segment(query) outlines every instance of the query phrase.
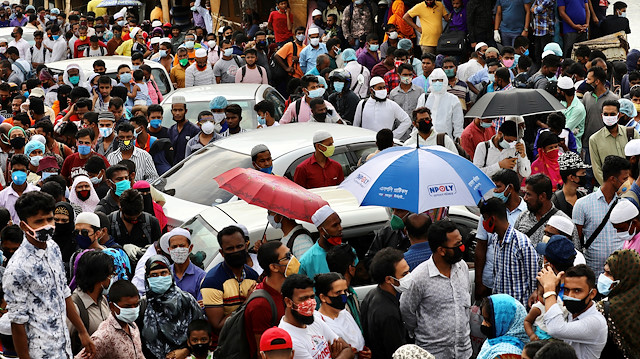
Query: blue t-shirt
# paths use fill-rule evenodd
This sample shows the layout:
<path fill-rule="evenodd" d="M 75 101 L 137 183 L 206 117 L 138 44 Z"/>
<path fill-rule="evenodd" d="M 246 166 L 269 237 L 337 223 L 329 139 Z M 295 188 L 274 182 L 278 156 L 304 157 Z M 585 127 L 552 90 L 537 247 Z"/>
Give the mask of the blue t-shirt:
<path fill-rule="evenodd" d="M 588 0 L 558 0 L 557 5 L 558 7 L 565 6 L 565 11 L 568 17 L 572 20 L 574 24 L 579 25 L 585 24 L 586 20 L 585 3 L 586 5 Z M 573 33 L 578 32 L 574 29 L 563 20 L 563 33 Z"/>
<path fill-rule="evenodd" d="M 412 271 L 420 264 L 426 261 L 431 257 L 432 253 L 428 240 L 427 242 L 418 243 L 411 245 L 409 249 L 404 253 L 404 258 Z"/>
<path fill-rule="evenodd" d="M 520 33 L 524 30 L 524 26 L 526 15 L 524 4 L 530 4 L 532 0 L 497 0 L 496 5 L 502 7 L 502 19 L 500 25 L 500 31 L 510 33 Z"/>

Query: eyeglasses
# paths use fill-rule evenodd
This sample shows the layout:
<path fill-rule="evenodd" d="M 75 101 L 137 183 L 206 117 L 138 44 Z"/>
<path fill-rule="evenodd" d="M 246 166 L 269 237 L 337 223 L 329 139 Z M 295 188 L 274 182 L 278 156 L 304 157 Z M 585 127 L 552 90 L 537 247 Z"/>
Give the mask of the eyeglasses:
<path fill-rule="evenodd" d="M 289 252 L 282 258 L 277 260 L 279 261 L 277 262 L 281 262 L 286 260 L 290 260 L 292 258 L 292 254 L 293 253 Z"/>
<path fill-rule="evenodd" d="M 85 229 L 77 230 L 77 229 L 73 231 L 73 233 L 74 237 L 80 235 L 88 237 L 89 237 L 96 233 L 94 232 L 90 234 L 89 233 L 87 229 Z"/>

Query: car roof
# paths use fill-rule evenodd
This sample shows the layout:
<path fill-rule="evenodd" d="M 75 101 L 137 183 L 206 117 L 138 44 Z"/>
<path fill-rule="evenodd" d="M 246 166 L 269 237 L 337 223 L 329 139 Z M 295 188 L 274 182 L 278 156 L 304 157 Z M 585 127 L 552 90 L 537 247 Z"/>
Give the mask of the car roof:
<path fill-rule="evenodd" d="M 223 96 L 229 100 L 255 99 L 255 93 L 262 87 L 270 87 L 265 85 L 258 84 L 240 83 L 238 84 L 232 83 L 226 84 L 203 85 L 177 89 L 165 97 L 162 104 L 171 104 L 172 98 L 177 95 L 182 96 L 189 102 L 201 102 L 208 101 L 217 96 Z"/>
<path fill-rule="evenodd" d="M 126 56 L 101 56 L 99 57 L 92 57 L 72 59 L 64 60 L 48 63 L 46 67 L 53 69 L 63 71 L 66 69 L 69 64 L 76 64 L 86 72 L 93 72 L 93 63 L 99 59 L 105 61 L 106 71 L 108 73 L 116 72 L 118 67 L 122 64 L 125 64 L 131 66 L 131 58 Z M 162 65 L 154 61 L 145 61 L 144 64 L 154 68 L 165 68 Z"/>
<path fill-rule="evenodd" d="M 334 144 L 338 146 L 340 145 L 375 141 L 376 137 L 375 131 L 347 125 L 320 123 L 293 123 L 268 128 L 245 132 L 216 141 L 212 145 L 243 154 L 250 155 L 251 149 L 258 144 L 264 144 L 269 148 L 272 158 L 276 158 L 287 153 L 300 149 L 313 146 L 312 141 L 315 132 L 321 130 L 327 131 L 333 135 Z"/>

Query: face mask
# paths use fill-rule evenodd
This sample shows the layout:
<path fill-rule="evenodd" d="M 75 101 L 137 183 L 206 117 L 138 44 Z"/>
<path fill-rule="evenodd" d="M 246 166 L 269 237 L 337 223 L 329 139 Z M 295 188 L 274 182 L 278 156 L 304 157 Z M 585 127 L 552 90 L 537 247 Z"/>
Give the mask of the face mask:
<path fill-rule="evenodd" d="M 30 162 L 33 166 L 37 167 L 38 166 L 40 161 L 43 157 L 44 156 L 35 156 L 30 158 Z"/>
<path fill-rule="evenodd" d="M 29 235 L 36 240 L 43 243 L 53 239 L 53 236 L 55 232 L 55 227 L 48 224 L 39 228 L 35 229 L 31 228 L 25 221 L 25 225 L 30 232 Z"/>
<path fill-rule="evenodd" d="M 323 96 L 325 91 L 325 89 L 321 87 L 317 88 L 308 92 L 308 97 L 311 98 L 319 98 Z"/>
<path fill-rule="evenodd" d="M 450 248 L 454 252 L 452 256 L 449 256 L 448 253 L 444 256 L 445 261 L 452 265 L 462 260 L 464 253 L 465 247 L 464 245 L 460 245 L 459 247 Z"/>
<path fill-rule="evenodd" d="M 504 188 L 506 189 L 502 192 L 494 192 L 493 195 L 495 198 L 499 198 L 500 199 L 505 203 L 508 201 L 508 197 L 509 199 L 511 193 L 510 193 L 507 195 L 504 194 L 507 192 L 507 188 Z"/>
<path fill-rule="evenodd" d="M 47 178 L 53 175 L 55 175 L 58 173 L 48 172 L 42 172 L 42 178 L 40 178 L 44 181 Z"/>
<path fill-rule="evenodd" d="M 91 193 L 90 190 L 81 190 L 83 191 L 78 191 L 76 194 L 77 196 L 80 200 L 85 201 L 88 199 L 89 199 Z"/>
<path fill-rule="evenodd" d="M 195 42 L 193 41 L 185 41 L 185 47 L 188 49 L 193 49 L 195 45 Z"/>
<path fill-rule="evenodd" d="M 52 35 L 54 41 L 59 39 L 60 35 Z"/>
<path fill-rule="evenodd" d="M 381 89 L 383 90 L 374 90 L 374 97 L 380 100 L 386 100 L 387 96 L 387 90 L 385 89 Z"/>
<path fill-rule="evenodd" d="M 103 32 L 96 32 L 96 36 L 100 37 L 99 38 L 103 36 Z"/>
<path fill-rule="evenodd" d="M 140 66 L 138 65 L 132 65 L 132 69 L 133 71 L 138 70 Z"/>
<path fill-rule="evenodd" d="M 215 40 L 209 40 L 207 44 L 209 48 L 209 49 L 213 49 L 216 45 L 216 44 Z"/>
<path fill-rule="evenodd" d="M 224 259 L 225 261 L 230 267 L 235 268 L 239 268 L 246 264 L 246 260 L 247 252 L 246 250 L 242 250 L 236 252 L 225 254 Z"/>
<path fill-rule="evenodd" d="M 575 176 L 579 178 L 578 183 L 577 181 L 578 186 L 583 187 L 586 185 L 586 175 L 582 176 Z"/>
<path fill-rule="evenodd" d="M 313 47 L 314 45 L 314 47 L 319 45 L 319 40 L 321 39 L 317 38 L 311 38 L 310 37 L 309 42 Z"/>
<path fill-rule="evenodd" d="M 334 81 L 333 86 L 336 92 L 340 92 L 339 93 L 343 91 L 345 83 L 343 82 L 335 82 Z"/>
<path fill-rule="evenodd" d="M 81 249 L 88 249 L 91 245 L 93 242 L 93 241 L 89 236 L 85 236 L 81 234 L 77 234 L 75 238 L 76 242 Z"/>
<path fill-rule="evenodd" d="M 172 278 L 169 274 L 169 276 L 150 277 L 147 279 L 149 284 L 150 290 L 155 293 L 160 295 L 165 293 L 169 289 L 173 283 Z"/>
<path fill-rule="evenodd" d="M 523 53 L 524 56 L 528 56 L 529 54 L 529 49 L 526 49 Z"/>
<path fill-rule="evenodd" d="M 400 230 L 405 228 L 405 225 L 402 219 L 398 216 L 394 214 L 393 214 L 390 221 L 390 226 L 392 230 Z"/>
<path fill-rule="evenodd" d="M 353 2 L 357 5 L 360 5 L 364 3 L 364 0 L 356 0 Z"/>
<path fill-rule="evenodd" d="M 617 124 L 618 120 L 618 116 L 605 116 L 603 115 L 602 117 L 603 121 L 606 126 L 613 126 Z"/>
<path fill-rule="evenodd" d="M 12 180 L 13 183 L 19 186 L 24 184 L 27 178 L 27 173 L 23 171 L 13 171 L 11 176 Z"/>
<path fill-rule="evenodd" d="M 303 302 L 296 305 L 296 308 L 291 308 L 295 311 L 301 315 L 307 317 L 312 317 L 316 307 L 316 302 L 315 298 L 309 298 Z"/>
<path fill-rule="evenodd" d="M 483 227 L 487 233 L 494 233 L 495 227 L 495 222 L 493 221 L 487 220 L 483 220 L 482 224 L 483 226 Z"/>
<path fill-rule="evenodd" d="M 327 113 L 325 112 L 321 113 L 318 113 L 313 115 L 315 120 L 318 122 L 325 122 L 327 115 Z"/>
<path fill-rule="evenodd" d="M 626 12 L 622 12 L 618 15 L 621 17 L 625 18 L 627 17 L 627 13 Z"/>
<path fill-rule="evenodd" d="M 131 81 L 132 77 L 130 73 L 124 73 L 120 75 L 120 82 L 123 84 L 127 84 Z"/>
<path fill-rule="evenodd" d="M 0 47 L 0 54 L 4 54 L 5 53 L 7 48 L 5 47 Z"/>
<path fill-rule="evenodd" d="M 490 82 L 495 82 L 495 74 L 488 74 L 489 83 Z"/>
<path fill-rule="evenodd" d="M 445 69 L 444 71 L 446 75 L 448 78 L 452 78 L 455 77 L 455 69 Z"/>
<path fill-rule="evenodd" d="M 598 278 L 597 285 L 598 292 L 605 296 L 608 296 L 611 291 L 612 287 L 620 282 L 619 280 L 614 281 L 608 277 L 603 273 L 601 273 Z"/>
<path fill-rule="evenodd" d="M 78 153 L 81 155 L 85 156 L 91 153 L 91 146 L 87 145 L 78 145 Z"/>
<path fill-rule="evenodd" d="M 333 145 L 326 146 L 322 145 L 325 147 L 325 150 L 323 150 L 319 149 L 322 154 L 327 157 L 331 157 L 334 153 L 335 149 L 335 146 Z"/>
<path fill-rule="evenodd" d="M 444 90 L 444 82 L 436 81 L 434 81 L 430 86 L 431 91 L 434 93 L 442 93 Z"/>
<path fill-rule="evenodd" d="M 125 152 L 130 150 L 133 149 L 134 145 L 134 141 L 130 140 L 125 140 L 127 141 L 120 141 L 119 146 L 119 150 L 120 148 L 121 152 Z"/>
<path fill-rule="evenodd" d="M 417 124 L 418 131 L 424 134 L 430 133 L 433 125 L 431 120 L 428 121 L 424 119 L 418 121 Z"/>
<path fill-rule="evenodd" d="M 165 57 L 167 56 L 167 50 L 159 50 L 160 57 L 164 58 Z"/>
<path fill-rule="evenodd" d="M 489 123 L 482 121 L 481 120 L 480 125 L 483 128 L 488 128 L 492 127 L 493 123 L 491 122 L 487 122 Z"/>
<path fill-rule="evenodd" d="M 118 25 L 122 27 L 125 26 L 126 22 L 127 21 L 121 20 L 117 22 Z"/>
<path fill-rule="evenodd" d="M 204 134 L 208 135 L 214 132 L 215 125 L 214 123 L 210 121 L 207 121 L 201 125 L 201 129 Z"/>
<path fill-rule="evenodd" d="M 190 349 L 191 353 L 192 354 L 198 357 L 204 357 L 208 355 L 209 351 L 209 343 L 203 343 L 201 344 L 196 344 L 190 345 Z"/>
<path fill-rule="evenodd" d="M 411 84 L 412 80 L 412 77 L 410 76 L 402 76 L 401 78 L 400 76 L 401 83 L 406 85 Z"/>
<path fill-rule="evenodd" d="M 115 317 L 119 320 L 126 323 L 130 324 L 132 323 L 138 318 L 139 314 L 140 307 L 138 306 L 134 308 L 121 308 L 116 304 L 114 302 L 114 306 L 115 306 L 120 310 L 120 314 L 115 314 Z"/>
<path fill-rule="evenodd" d="M 131 188 L 131 184 L 129 180 L 123 180 L 116 183 L 115 184 L 115 195 L 119 197 L 124 191 L 129 189 Z"/>
<path fill-rule="evenodd" d="M 391 277 L 400 283 L 397 286 L 393 284 L 392 285 L 394 288 L 398 293 L 402 293 L 408 290 L 410 286 L 412 281 L 411 276 L 412 273 L 408 273 L 406 276 L 401 279 L 396 279 L 395 277 Z"/>
<path fill-rule="evenodd" d="M 617 238 L 624 242 L 631 240 L 631 239 L 635 236 L 636 232 L 635 228 L 633 234 L 630 234 L 629 231 L 631 224 L 630 223 L 629 229 L 625 231 L 616 233 Z"/>
<path fill-rule="evenodd" d="M 391 39 L 394 40 L 398 38 L 398 33 L 395 31 L 391 32 L 390 32 L 388 36 L 390 40 Z"/>
<path fill-rule="evenodd" d="M 515 62 L 515 59 L 510 59 L 508 60 L 504 60 L 502 61 L 505 67 L 510 68 L 510 70 L 513 66 Z"/>
<path fill-rule="evenodd" d="M 26 141 L 24 137 L 17 137 L 10 140 L 11 146 L 15 149 L 19 149 L 24 147 Z"/>
<path fill-rule="evenodd" d="M 303 34 L 298 34 L 300 35 L 296 35 L 296 39 L 299 43 L 300 42 L 304 41 L 305 37 L 305 35 Z"/>
<path fill-rule="evenodd" d="M 258 116 L 257 115 L 257 120 L 258 124 L 263 126 L 266 125 L 266 119 L 264 117 Z"/>
<path fill-rule="evenodd" d="M 160 119 L 153 119 L 151 120 L 150 121 L 150 125 L 152 128 L 156 128 L 156 129 L 160 127 L 162 120 Z"/>
<path fill-rule="evenodd" d="M 102 137 L 108 137 L 112 134 L 113 130 L 113 128 L 109 127 L 107 128 L 99 128 L 99 131 Z"/>
<path fill-rule="evenodd" d="M 347 295 L 345 294 L 340 294 L 342 295 L 334 296 L 335 297 L 327 296 L 330 300 L 329 304 L 328 302 L 327 304 L 334 308 L 339 310 L 343 310 L 345 308 L 347 301 Z"/>
<path fill-rule="evenodd" d="M 556 149 L 546 152 L 546 155 L 549 159 L 557 161 L 557 160 L 559 156 L 559 149 Z"/>
<path fill-rule="evenodd" d="M 591 293 L 591 289 L 585 299 L 579 299 L 575 298 L 564 295 L 563 300 L 564 305 L 569 312 L 573 314 L 580 313 L 584 311 L 587 307 L 589 302 L 584 300 L 588 300 L 589 294 Z"/>
<path fill-rule="evenodd" d="M 79 37 L 80 41 L 85 41 L 87 37 L 85 36 L 81 36 Z"/>
<path fill-rule="evenodd" d="M 188 64 L 188 59 L 180 59 L 179 62 L 180 65 L 184 67 L 186 67 Z"/>
<path fill-rule="evenodd" d="M 595 88 L 594 88 L 593 84 L 587 83 L 585 80 L 584 85 L 585 92 L 594 92 Z"/>
<path fill-rule="evenodd" d="M 275 216 L 273 215 L 268 215 L 268 221 L 272 228 L 273 227 L 275 229 L 279 229 L 282 227 L 282 223 L 280 222 L 276 222 L 275 220 Z"/>
<path fill-rule="evenodd" d="M 375 44 L 370 44 L 369 46 L 369 50 L 374 52 L 378 51 L 379 45 Z"/>
<path fill-rule="evenodd" d="M 100 184 L 102 182 L 102 178 L 100 177 L 94 177 L 90 178 L 91 183 L 94 185 Z"/>
<path fill-rule="evenodd" d="M 260 49 L 266 49 L 267 47 L 267 42 L 265 41 L 258 41 L 257 46 Z"/>
<path fill-rule="evenodd" d="M 179 247 L 170 250 L 170 256 L 173 262 L 180 264 L 181 264 L 185 263 L 189 256 L 189 248 L 183 247 Z"/>
<path fill-rule="evenodd" d="M 492 339 L 495 338 L 495 333 L 493 327 L 482 325 L 481 324 L 481 329 L 480 327 L 482 334 L 484 334 L 488 339 Z"/>
<path fill-rule="evenodd" d="M 227 57 L 231 57 L 233 54 L 233 48 L 228 48 L 224 50 L 224 56 Z"/>
<path fill-rule="evenodd" d="M 267 174 L 271 174 L 273 169 L 273 166 L 268 166 L 270 167 L 260 168 L 259 171 Z"/>
<path fill-rule="evenodd" d="M 499 143 L 499 145 L 502 149 L 506 149 L 510 148 L 510 143 L 503 138 Z"/>

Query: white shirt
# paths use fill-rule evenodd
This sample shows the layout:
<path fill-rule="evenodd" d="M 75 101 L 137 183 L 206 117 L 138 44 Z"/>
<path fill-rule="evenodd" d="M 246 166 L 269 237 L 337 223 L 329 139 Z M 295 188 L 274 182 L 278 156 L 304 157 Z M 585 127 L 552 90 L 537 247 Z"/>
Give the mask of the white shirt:
<path fill-rule="evenodd" d="M 417 108 L 425 106 L 430 109 L 434 129 L 440 133 L 446 133 L 453 138 L 460 138 L 462 134 L 464 126 L 464 117 L 461 105 L 458 97 L 448 92 L 438 93 L 434 93 L 430 92 L 428 96 L 422 96 L 418 100 Z M 425 103 L 425 97 L 427 98 Z"/>
<path fill-rule="evenodd" d="M 359 328 L 352 315 L 346 310 L 340 311 L 337 318 L 333 319 L 323 314 L 316 310 L 314 313 L 315 321 L 322 321 L 337 335 L 345 340 L 346 342 L 359 351 L 363 350 L 365 343 L 362 333 Z"/>
<path fill-rule="evenodd" d="M 517 154 L 515 148 L 499 149 L 494 145 L 492 138 L 489 141 L 490 146 L 487 153 L 485 142 L 479 142 L 474 153 L 473 163 L 490 177 L 500 170 L 499 162 L 505 158 L 516 157 L 517 159 L 516 169 L 518 174 L 525 178 L 530 176 L 531 172 L 531 164 L 529 160 L 525 155 L 524 159 L 520 154 Z M 518 141 L 524 144 L 523 140 Z"/>
<path fill-rule="evenodd" d="M 355 60 L 350 61 L 344 65 L 344 69 L 348 71 L 351 75 L 351 82 L 350 89 L 356 93 L 359 97 L 363 99 L 369 96 L 369 82 L 371 77 L 370 72 L 366 67 L 360 64 Z M 361 73 L 364 78 L 362 83 L 358 83 L 358 78 Z"/>
<path fill-rule="evenodd" d="M 22 37 L 19 41 L 11 40 L 13 41 L 9 42 L 8 47 L 12 47 L 13 46 L 17 48 L 19 52 L 20 58 L 20 59 L 25 60 L 28 62 L 31 62 L 31 51 L 30 53 L 31 45 L 23 38 Z"/>
<path fill-rule="evenodd" d="M 396 119 L 400 122 L 397 128 L 393 130 L 394 138 L 398 139 L 402 137 L 411 125 L 411 121 L 407 113 L 396 103 L 391 100 L 378 101 L 370 97 L 368 99 L 361 101 L 357 106 L 354 118 L 353 126 L 369 129 L 377 132 L 383 128 L 392 129 Z M 365 101 L 364 108 L 362 102 Z"/>
<path fill-rule="evenodd" d="M 304 328 L 299 328 L 286 322 L 283 316 L 278 327 L 288 332 L 291 337 L 293 349 L 295 352 L 294 359 L 330 359 L 331 355 L 330 344 L 339 337 L 331 330 L 327 324 L 322 321 L 315 320 L 312 324 L 308 325 Z"/>
<path fill-rule="evenodd" d="M 51 62 L 60 61 L 66 59 L 67 55 L 67 43 L 65 40 L 64 36 L 61 35 L 56 41 L 53 41 L 52 52 L 50 59 Z"/>
<path fill-rule="evenodd" d="M 608 328 L 606 320 L 602 314 L 598 311 L 594 302 L 592 302 L 591 306 L 583 313 L 576 318 L 569 314 L 568 322 L 564 317 L 559 303 L 554 304 L 544 315 L 544 319 L 547 329 L 547 333 L 554 338 L 562 340 L 573 347 L 579 359 L 598 359 L 607 341 Z"/>
<path fill-rule="evenodd" d="M 34 45 L 32 49 L 33 49 L 32 57 L 31 58 L 31 62 L 38 63 L 46 63 L 50 62 L 51 53 L 50 51 L 46 49 L 44 44 L 41 44 L 41 48 L 39 49 Z"/>
<path fill-rule="evenodd" d="M 459 66 L 456 75 L 459 80 L 466 82 L 468 79 L 470 77 L 482 69 L 484 67 L 480 65 L 476 59 L 470 59 L 469 61 Z"/>
<path fill-rule="evenodd" d="M 412 147 L 412 148 L 416 146 L 416 140 L 419 140 L 419 146 L 433 146 L 438 145 L 437 141 L 437 137 L 438 133 L 432 128 L 429 136 L 425 139 L 420 136 L 415 128 L 414 129 L 409 138 L 404 142 L 403 146 Z M 444 139 L 444 147 L 451 151 L 455 154 L 458 154 L 457 149 L 454 142 L 449 136 L 445 134 Z"/>
<path fill-rule="evenodd" d="M 206 68 L 202 71 L 197 68 L 196 61 L 185 70 L 185 87 L 189 87 L 201 85 L 205 85 L 216 84 L 214 73 L 212 66 L 208 62 Z"/>

